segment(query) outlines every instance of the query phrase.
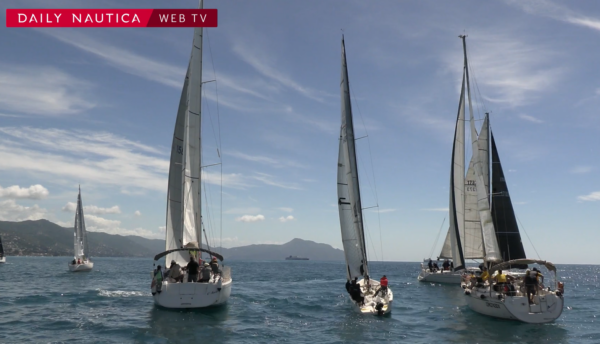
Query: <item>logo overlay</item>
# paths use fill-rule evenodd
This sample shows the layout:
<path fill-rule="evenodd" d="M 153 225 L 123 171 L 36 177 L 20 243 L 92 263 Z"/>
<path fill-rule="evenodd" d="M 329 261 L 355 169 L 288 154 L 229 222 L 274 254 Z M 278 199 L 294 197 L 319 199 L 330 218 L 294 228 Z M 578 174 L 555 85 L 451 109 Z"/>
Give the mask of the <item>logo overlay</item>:
<path fill-rule="evenodd" d="M 217 9 L 6 9 L 6 27 L 217 27 L 218 20 L 217 15 Z"/>

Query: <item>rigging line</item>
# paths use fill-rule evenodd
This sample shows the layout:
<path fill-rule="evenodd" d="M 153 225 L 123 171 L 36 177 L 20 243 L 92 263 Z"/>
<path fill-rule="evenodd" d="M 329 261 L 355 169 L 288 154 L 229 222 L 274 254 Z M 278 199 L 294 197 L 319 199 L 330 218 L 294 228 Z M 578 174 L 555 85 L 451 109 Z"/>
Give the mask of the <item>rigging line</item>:
<path fill-rule="evenodd" d="M 367 234 L 369 238 L 369 241 L 372 247 L 373 253 L 375 256 L 375 260 L 379 261 L 379 259 L 373 243 L 373 241 L 370 235 L 370 231 L 368 227 L 368 224 L 366 224 L 366 221 L 363 221 L 363 228 L 364 230 L 366 226 L 367 228 Z M 364 214 L 363 216 L 363 220 L 365 220 L 364 218 Z"/>
<path fill-rule="evenodd" d="M 373 179 L 373 191 L 375 199 L 377 206 L 379 206 L 375 175 L 374 171 L 373 158 L 368 131 L 364 121 L 360 107 L 356 98 L 355 93 L 348 84 L 351 95 L 354 97 L 354 102 L 359 113 L 366 135 L 360 138 L 366 137 L 368 146 L 371 166 L 371 170 Z M 378 211 L 378 222 L 380 241 L 380 248 L 382 256 L 383 261 L 383 253 L 382 236 L 380 214 Z M 367 181 L 370 183 L 367 177 Z"/>
<path fill-rule="evenodd" d="M 524 230 L 527 237 L 529 241 L 537 255 L 539 260 L 541 260 L 541 258 L 537 250 L 533 244 L 533 243 L 530 238 L 522 223 L 519 218 L 518 218 L 515 213 L 515 216 L 519 222 L 519 225 L 520 223 L 522 229 Z"/>
<path fill-rule="evenodd" d="M 429 256 L 431 259 L 434 250 L 437 245 L 438 240 L 442 230 L 443 226 L 445 222 L 445 218 L 446 218 L 445 216 L 441 225 L 433 245 L 430 252 Z"/>
<path fill-rule="evenodd" d="M 209 51 L 211 58 L 211 64 L 213 71 L 215 82 L 216 103 L 217 113 L 218 140 L 218 152 L 219 158 L 221 162 L 220 185 L 220 248 L 222 248 L 222 231 L 223 213 L 222 209 L 223 201 L 222 203 L 223 187 L 223 171 L 222 162 L 223 164 L 222 155 L 222 145 L 220 125 L 219 97 L 218 92 L 218 83 L 216 74 L 216 70 L 213 57 L 209 34 L 209 30 L 207 29 L 203 32 L 206 32 L 209 47 Z"/>
<path fill-rule="evenodd" d="M 475 82 L 475 87 L 481 103 L 481 105 L 483 108 L 483 113 L 488 112 L 487 107 L 485 103 L 484 99 L 481 94 L 480 89 L 478 84 L 476 75 L 473 68 L 469 65 L 471 73 L 472 73 L 474 84 Z M 470 56 L 469 52 L 467 52 L 468 56 Z M 479 103 L 478 106 L 479 108 Z"/>

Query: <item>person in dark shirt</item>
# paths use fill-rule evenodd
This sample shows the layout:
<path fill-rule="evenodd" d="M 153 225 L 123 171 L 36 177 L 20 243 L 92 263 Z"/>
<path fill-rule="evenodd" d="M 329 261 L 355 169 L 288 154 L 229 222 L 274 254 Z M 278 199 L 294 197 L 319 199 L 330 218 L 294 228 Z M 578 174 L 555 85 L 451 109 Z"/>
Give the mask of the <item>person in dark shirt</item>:
<path fill-rule="evenodd" d="M 212 259 L 210 263 L 210 266 L 212 270 L 213 274 L 216 277 L 220 273 L 219 264 L 216 257 L 212 257 Z"/>
<path fill-rule="evenodd" d="M 433 273 L 433 264 L 431 259 L 429 259 L 428 266 L 428 267 L 431 273 L 432 271 Z"/>
<path fill-rule="evenodd" d="M 197 282 L 198 276 L 199 264 L 195 261 L 194 257 L 190 257 L 190 260 L 186 267 L 188 274 L 188 282 Z"/>
<path fill-rule="evenodd" d="M 350 291 L 350 295 L 353 300 L 362 305 L 364 305 L 364 296 L 361 289 L 359 284 L 357 282 L 357 278 L 356 278 L 351 282 Z"/>

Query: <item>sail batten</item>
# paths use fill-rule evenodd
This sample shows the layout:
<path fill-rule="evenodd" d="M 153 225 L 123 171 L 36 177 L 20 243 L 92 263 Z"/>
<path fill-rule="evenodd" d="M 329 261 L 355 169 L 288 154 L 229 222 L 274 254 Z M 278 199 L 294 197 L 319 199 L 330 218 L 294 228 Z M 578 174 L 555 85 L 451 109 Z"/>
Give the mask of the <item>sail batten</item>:
<path fill-rule="evenodd" d="M 346 258 L 348 279 L 353 279 L 357 277 L 364 277 L 368 276 L 367 255 L 364 234 L 363 220 L 355 148 L 355 140 L 349 89 L 348 73 L 347 69 L 344 40 L 342 38 L 342 64 L 340 88 L 341 96 L 341 123 L 339 145 L 337 186 L 338 184 L 338 202 L 342 241 Z"/>

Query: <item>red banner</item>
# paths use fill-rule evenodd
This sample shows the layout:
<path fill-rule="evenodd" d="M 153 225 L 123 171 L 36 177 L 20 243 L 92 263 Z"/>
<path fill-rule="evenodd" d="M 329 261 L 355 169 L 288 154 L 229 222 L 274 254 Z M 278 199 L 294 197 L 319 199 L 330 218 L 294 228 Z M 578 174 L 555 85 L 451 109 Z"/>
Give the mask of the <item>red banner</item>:
<path fill-rule="evenodd" d="M 217 9 L 6 9 L 6 27 L 217 27 L 218 20 L 217 15 Z"/>

